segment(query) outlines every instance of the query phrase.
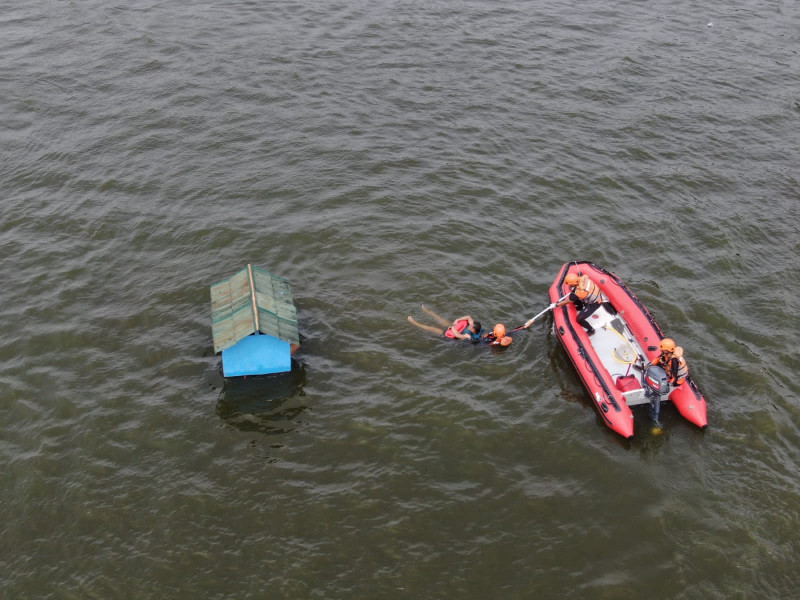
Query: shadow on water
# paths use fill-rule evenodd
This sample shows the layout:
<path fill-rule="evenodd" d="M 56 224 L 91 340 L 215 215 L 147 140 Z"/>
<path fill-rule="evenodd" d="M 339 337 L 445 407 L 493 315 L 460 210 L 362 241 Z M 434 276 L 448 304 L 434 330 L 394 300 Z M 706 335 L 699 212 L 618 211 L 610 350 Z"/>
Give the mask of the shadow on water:
<path fill-rule="evenodd" d="M 227 424 L 243 431 L 271 434 L 286 433 L 295 430 L 297 417 L 308 409 L 303 401 L 306 378 L 305 366 L 293 360 L 291 372 L 270 375 L 241 378 L 229 378 L 225 380 L 216 408 L 217 413 Z"/>

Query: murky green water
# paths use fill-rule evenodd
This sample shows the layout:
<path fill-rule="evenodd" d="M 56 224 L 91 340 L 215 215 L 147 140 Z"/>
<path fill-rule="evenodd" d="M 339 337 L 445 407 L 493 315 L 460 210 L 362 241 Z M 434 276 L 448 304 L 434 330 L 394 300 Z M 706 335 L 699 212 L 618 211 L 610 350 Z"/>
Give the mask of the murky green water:
<path fill-rule="evenodd" d="M 1 255 L 0 597 L 9 598 L 521 598 L 788 598 L 797 595 L 800 450 L 798 363 L 800 88 L 800 16 L 796 3 L 580 3 L 145 2 L 133 5 L 38 0 L 0 9 Z M 450 318 L 466 313 L 517 327 L 547 304 L 547 289 L 565 260 L 591 259 L 621 276 L 682 346 L 709 406 L 709 429 L 700 432 L 666 406 L 664 436 L 651 435 L 644 410 L 630 443 L 604 428 L 545 320 L 502 353 L 444 342 L 407 324 L 423 303 Z M 224 383 L 211 342 L 209 286 L 251 262 L 292 281 L 304 342 L 294 373 L 277 381 Z"/>

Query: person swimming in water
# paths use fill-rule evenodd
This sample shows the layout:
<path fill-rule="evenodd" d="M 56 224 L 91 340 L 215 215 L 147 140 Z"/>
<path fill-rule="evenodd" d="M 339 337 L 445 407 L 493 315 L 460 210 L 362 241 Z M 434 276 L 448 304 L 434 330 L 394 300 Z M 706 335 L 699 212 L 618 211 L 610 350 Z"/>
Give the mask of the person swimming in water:
<path fill-rule="evenodd" d="M 449 338 L 458 339 L 467 339 L 474 342 L 480 341 L 483 336 L 481 324 L 471 316 L 467 315 L 457 318 L 451 322 L 422 305 L 422 310 L 429 315 L 440 324 L 440 327 L 422 324 L 416 321 L 412 316 L 408 316 L 408 321 L 414 325 L 428 331 L 442 335 Z"/>
<path fill-rule="evenodd" d="M 504 347 L 510 345 L 513 341 L 511 336 L 507 335 L 507 331 L 505 325 L 501 323 L 497 323 L 494 327 L 492 332 L 484 335 L 483 341 L 492 346 L 502 346 Z"/>

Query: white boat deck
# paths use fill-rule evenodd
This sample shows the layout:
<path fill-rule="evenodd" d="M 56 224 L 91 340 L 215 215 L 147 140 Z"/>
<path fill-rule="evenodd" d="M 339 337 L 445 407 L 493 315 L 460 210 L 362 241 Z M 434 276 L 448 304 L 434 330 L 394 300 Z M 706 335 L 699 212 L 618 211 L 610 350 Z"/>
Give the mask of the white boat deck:
<path fill-rule="evenodd" d="M 642 365 L 647 362 L 645 352 L 630 330 L 622 315 L 610 312 L 606 304 L 602 304 L 587 320 L 595 330 L 594 334 L 589 337 L 589 342 L 594 348 L 604 367 L 615 382 L 619 376 L 633 375 L 641 382 Z M 645 395 L 643 389 L 632 390 L 624 393 L 627 404 L 631 406 L 649 403 L 649 399 Z"/>

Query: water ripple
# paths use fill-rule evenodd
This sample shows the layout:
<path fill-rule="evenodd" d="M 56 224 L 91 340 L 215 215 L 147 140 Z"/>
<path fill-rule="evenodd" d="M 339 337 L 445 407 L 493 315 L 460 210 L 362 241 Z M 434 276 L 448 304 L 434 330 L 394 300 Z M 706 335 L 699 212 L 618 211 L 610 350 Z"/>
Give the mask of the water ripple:
<path fill-rule="evenodd" d="M 400 6 L 274 2 L 87 4 L 66 7 L 42 0 L 6 9 L 0 55 L 5 149 L 0 175 L 5 218 L 0 226 L 3 279 L 1 490 L 4 546 L 13 549 L 0 590 L 8 597 L 264 597 L 464 597 L 643 597 L 657 584 L 664 598 L 792 597 L 796 558 L 800 392 L 795 380 L 798 224 L 796 53 L 798 15 L 791 7 L 658 5 L 584 4 L 565 12 L 555 5 L 411 3 Z M 547 290 L 563 261 L 588 258 L 620 274 L 686 352 L 692 372 L 709 402 L 710 428 L 699 432 L 666 405 L 663 436 L 650 433 L 646 411 L 637 412 L 636 437 L 625 442 L 604 427 L 545 317 L 504 351 L 445 341 L 406 322 L 423 304 L 450 318 L 466 313 L 515 328 L 548 304 Z M 304 345 L 288 375 L 226 383 L 211 343 L 208 286 L 251 262 L 292 281 Z"/>

